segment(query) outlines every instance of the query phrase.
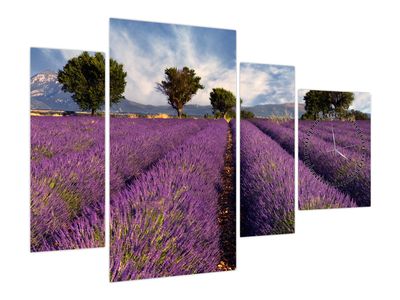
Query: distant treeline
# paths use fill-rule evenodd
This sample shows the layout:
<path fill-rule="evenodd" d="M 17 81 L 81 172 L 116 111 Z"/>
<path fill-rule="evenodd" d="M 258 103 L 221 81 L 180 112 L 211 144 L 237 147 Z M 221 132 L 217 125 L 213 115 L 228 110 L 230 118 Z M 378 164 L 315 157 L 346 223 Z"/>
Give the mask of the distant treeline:
<path fill-rule="evenodd" d="M 83 52 L 82 54 L 69 60 L 65 66 L 58 73 L 58 80 L 62 86 L 62 91 L 72 93 L 72 98 L 79 106 L 82 111 L 90 111 L 93 116 L 104 105 L 105 101 L 105 59 L 103 54 L 98 52 L 91 56 L 88 52 Z M 167 102 L 177 113 L 178 118 L 183 118 L 188 116 L 183 113 L 184 105 L 190 101 L 197 91 L 205 88 L 201 83 L 201 77 L 196 75 L 195 70 L 186 66 L 181 69 L 174 67 L 166 68 L 164 72 L 165 79 L 156 84 L 156 89 L 167 97 Z M 209 97 L 210 103 L 213 109 L 213 118 L 231 118 L 235 116 L 236 97 L 232 92 L 221 87 L 213 87 Z M 110 59 L 110 104 L 113 105 L 125 99 L 124 94 L 127 82 L 126 80 L 127 74 L 124 70 L 123 64 L 119 63 L 114 59 Z M 206 114 L 206 118 L 211 117 Z"/>

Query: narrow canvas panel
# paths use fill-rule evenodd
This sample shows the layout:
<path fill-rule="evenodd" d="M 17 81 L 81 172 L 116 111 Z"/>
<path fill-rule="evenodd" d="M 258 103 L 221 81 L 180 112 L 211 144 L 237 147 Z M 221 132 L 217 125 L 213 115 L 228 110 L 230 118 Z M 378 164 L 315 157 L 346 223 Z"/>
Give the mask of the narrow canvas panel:
<path fill-rule="evenodd" d="M 356 207 L 371 206 L 371 122 L 371 97 L 369 93 L 361 92 L 351 92 L 308 90 L 298 90 L 299 124 L 298 142 L 299 152 L 299 208 L 303 210 L 314 209 Z"/>
<path fill-rule="evenodd" d="M 31 114 L 31 201 L 30 212 L 31 234 L 31 252 L 86 248 L 103 247 L 105 236 L 104 219 L 105 189 L 104 128 L 105 62 L 103 53 L 71 50 L 38 48 L 31 48 L 30 110 Z"/>
<path fill-rule="evenodd" d="M 278 234 L 293 233 L 295 221 L 294 202 L 295 197 L 294 188 L 294 154 L 295 80 L 295 70 L 293 66 L 241 63 L 240 68 L 240 95 L 241 99 L 240 142 L 240 228 L 242 237 Z"/>
<path fill-rule="evenodd" d="M 235 159 L 234 154 L 236 87 L 236 31 L 228 30 L 116 19 L 110 19 L 110 54 L 111 58 L 110 89 L 111 108 L 110 131 L 110 281 L 119 281 L 232 270 L 236 267 L 235 200 Z"/>

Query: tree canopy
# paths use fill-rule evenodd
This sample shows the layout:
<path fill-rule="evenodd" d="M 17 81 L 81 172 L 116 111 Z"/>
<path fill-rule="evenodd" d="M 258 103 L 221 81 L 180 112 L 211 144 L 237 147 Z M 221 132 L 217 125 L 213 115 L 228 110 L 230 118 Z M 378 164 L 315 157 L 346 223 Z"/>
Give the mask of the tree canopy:
<path fill-rule="evenodd" d="M 223 88 L 213 88 L 211 93 L 210 94 L 210 101 L 213 108 L 213 113 L 216 115 L 220 115 L 224 118 L 228 113 L 232 115 L 234 109 L 236 104 L 236 98 L 234 94 L 230 91 L 226 90 Z"/>
<path fill-rule="evenodd" d="M 201 77 L 197 76 L 194 69 L 191 69 L 185 66 L 181 69 L 175 68 L 177 67 L 172 67 L 165 69 L 165 80 L 161 81 L 161 83 L 157 83 L 156 89 L 168 97 L 168 102 L 177 112 L 179 118 L 181 118 L 183 113 L 183 106 L 192 99 L 193 95 L 195 95 L 199 89 L 204 89 L 204 86 L 200 84 Z"/>
<path fill-rule="evenodd" d="M 73 94 L 72 97 L 82 110 L 91 110 L 92 116 L 96 110 L 100 109 L 104 102 L 105 78 L 105 69 L 104 56 L 98 52 L 92 57 L 88 52 L 83 52 L 82 54 L 69 60 L 62 70 L 59 70 L 58 75 L 58 80 L 62 85 L 62 90 Z"/>
<path fill-rule="evenodd" d="M 370 120 L 370 116 L 367 114 L 357 110 L 352 109 L 346 113 L 346 117 L 350 119 L 359 120 Z"/>
<path fill-rule="evenodd" d="M 123 65 L 118 63 L 117 61 L 111 58 L 110 61 L 110 105 L 120 102 L 124 98 L 123 94 L 125 90 L 126 84 L 126 78 L 127 74 L 123 69 Z"/>
<path fill-rule="evenodd" d="M 78 56 L 70 59 L 64 67 L 58 73 L 58 80 L 62 85 L 62 91 L 72 93 L 72 98 L 79 106 L 83 110 L 90 110 L 92 115 L 104 106 L 105 98 L 105 59 L 103 53 L 97 52 L 92 56 L 86 50 Z M 125 89 L 126 82 L 125 80 L 126 74 L 123 70 L 123 66 L 112 59 L 110 61 L 110 97 L 111 103 L 115 103 L 120 100 Z"/>
<path fill-rule="evenodd" d="M 241 119 L 250 119 L 255 118 L 255 114 L 253 112 L 245 110 L 241 110 L 240 115 Z"/>
<path fill-rule="evenodd" d="M 345 116 L 349 107 L 354 100 L 354 94 L 350 92 L 321 91 L 313 90 L 309 90 L 304 97 L 306 113 L 301 117 L 304 119 L 316 119 L 321 117 L 326 118 L 329 114 L 336 118 L 340 118 Z"/>

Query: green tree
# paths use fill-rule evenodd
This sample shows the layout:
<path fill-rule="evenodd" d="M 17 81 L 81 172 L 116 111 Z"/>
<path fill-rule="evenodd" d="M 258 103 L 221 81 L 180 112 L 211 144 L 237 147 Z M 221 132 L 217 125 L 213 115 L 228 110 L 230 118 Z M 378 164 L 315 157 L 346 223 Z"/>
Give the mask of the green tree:
<path fill-rule="evenodd" d="M 183 107 L 186 103 L 190 101 L 192 97 L 196 94 L 199 89 L 204 89 L 204 86 L 200 84 L 201 77 L 196 76 L 195 70 L 187 68 L 186 66 L 181 69 L 174 67 L 169 68 L 165 69 L 165 80 L 161 81 L 161 83 L 157 83 L 156 89 L 168 97 L 168 102 L 177 112 L 178 117 L 181 118 L 183 113 Z"/>
<path fill-rule="evenodd" d="M 325 116 L 329 111 L 329 103 L 328 96 L 327 92 L 323 91 L 310 90 L 304 97 L 305 104 L 305 108 L 306 112 L 303 116 L 308 119 L 317 119 L 319 114 L 321 113 Z"/>
<path fill-rule="evenodd" d="M 227 114 L 233 115 L 232 114 L 234 107 L 235 109 L 236 102 L 236 98 L 232 92 L 224 89 L 225 88 L 213 88 L 211 93 L 210 94 L 210 101 L 213 108 L 213 112 L 215 115 L 219 115 L 223 117 L 227 116 Z"/>
<path fill-rule="evenodd" d="M 348 109 L 354 99 L 354 94 L 350 92 L 337 92 L 325 91 L 309 90 L 304 97 L 306 113 L 302 115 L 302 119 L 318 119 L 322 114 L 322 118 L 326 118 L 329 114 L 334 116 L 335 118 L 339 118 L 345 116 Z"/>
<path fill-rule="evenodd" d="M 90 110 L 92 115 L 104 106 L 105 98 L 105 59 L 103 53 L 97 52 L 92 56 L 87 52 L 83 52 L 80 55 L 69 60 L 65 66 L 58 73 L 58 80 L 62 85 L 62 91 L 72 93 L 72 98 L 79 106 L 83 110 Z M 125 78 L 127 73 L 123 71 L 123 66 L 112 59 L 110 61 L 110 97 L 111 103 L 117 103 L 122 97 L 126 83 Z"/>
<path fill-rule="evenodd" d="M 331 106 L 331 110 L 330 111 L 334 114 L 336 118 L 340 118 L 343 116 L 345 116 L 348 109 L 351 104 L 354 100 L 354 94 L 351 92 L 328 92 L 329 96 L 329 102 Z"/>
<path fill-rule="evenodd" d="M 92 57 L 88 52 L 83 52 L 82 54 L 69 60 L 62 70 L 59 70 L 58 75 L 58 80 L 62 85 L 62 90 L 73 94 L 72 97 L 82 110 L 91 110 L 92 116 L 104 103 L 105 70 L 104 56 L 98 52 Z"/>
<path fill-rule="evenodd" d="M 255 118 L 255 114 L 253 112 L 245 110 L 241 110 L 240 115 L 241 119 L 250 119 Z"/>
<path fill-rule="evenodd" d="M 349 119 L 360 120 L 370 120 L 370 116 L 367 114 L 357 110 L 352 109 L 346 113 L 346 117 Z"/>
<path fill-rule="evenodd" d="M 110 105 L 120 102 L 121 100 L 125 98 L 123 95 L 126 85 L 126 79 L 127 73 L 123 70 L 123 65 L 118 63 L 115 59 L 110 59 Z"/>
<path fill-rule="evenodd" d="M 302 115 L 300 119 L 303 120 L 316 120 L 316 116 L 308 112 L 306 112 L 303 114 Z"/>

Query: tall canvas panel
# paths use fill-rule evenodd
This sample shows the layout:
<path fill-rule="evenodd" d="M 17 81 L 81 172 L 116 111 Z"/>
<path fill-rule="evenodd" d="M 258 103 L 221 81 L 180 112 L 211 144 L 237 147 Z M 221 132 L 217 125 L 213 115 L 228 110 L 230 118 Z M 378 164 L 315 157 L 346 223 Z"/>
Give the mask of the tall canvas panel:
<path fill-rule="evenodd" d="M 110 127 L 110 281 L 119 281 L 232 270 L 236 268 L 234 127 L 236 96 L 236 31 L 230 30 L 115 19 L 110 19 L 110 54 L 111 58 L 110 79 L 111 114 Z"/>
<path fill-rule="evenodd" d="M 240 70 L 240 95 L 241 99 L 240 140 L 240 226 L 241 237 L 293 233 L 295 221 L 294 202 L 295 197 L 294 188 L 294 159 L 295 77 L 295 69 L 291 66 L 274 65 L 247 63 L 241 63 Z"/>
<path fill-rule="evenodd" d="M 363 92 L 323 91 L 319 90 L 299 90 L 298 94 L 299 104 L 299 140 L 298 145 L 299 149 L 299 208 L 303 210 L 331 208 L 364 207 L 371 205 L 371 94 Z"/>
<path fill-rule="evenodd" d="M 97 52 L 40 48 L 31 48 L 30 104 L 31 112 L 31 185 L 30 220 L 31 228 L 31 252 L 99 247 L 103 247 L 105 238 L 104 221 L 105 189 L 104 131 L 105 65 L 104 54 Z"/>

